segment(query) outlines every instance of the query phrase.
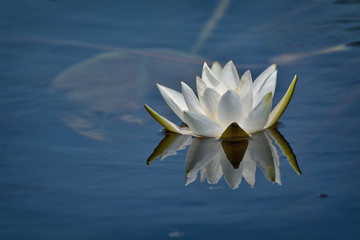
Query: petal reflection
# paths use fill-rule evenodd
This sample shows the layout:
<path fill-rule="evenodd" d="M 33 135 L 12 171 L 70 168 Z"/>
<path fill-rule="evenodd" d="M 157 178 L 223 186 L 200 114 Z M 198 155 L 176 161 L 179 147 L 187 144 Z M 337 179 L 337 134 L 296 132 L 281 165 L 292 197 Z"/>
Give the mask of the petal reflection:
<path fill-rule="evenodd" d="M 189 145 L 191 144 L 192 138 L 191 136 L 187 135 L 181 135 L 173 133 L 165 133 L 165 137 L 163 138 L 150 156 L 147 161 L 147 165 L 150 165 L 153 160 L 157 158 L 161 160 L 165 159 L 167 157 L 172 155 L 176 155 L 176 152 L 184 149 Z"/>
<path fill-rule="evenodd" d="M 194 138 L 189 149 L 186 159 L 185 163 L 186 175 L 186 179 L 185 186 L 192 182 L 196 180 L 197 174 L 201 169 L 206 169 L 209 163 L 218 160 L 218 155 L 221 149 L 221 145 L 219 144 L 219 140 L 212 138 Z"/>
<path fill-rule="evenodd" d="M 274 141 L 275 141 L 276 145 L 281 149 L 282 153 L 288 160 L 293 169 L 299 174 L 297 175 L 301 175 L 301 171 L 298 165 L 295 154 L 291 148 L 290 144 L 286 141 L 282 134 L 280 133 L 276 127 L 271 127 L 273 128 L 269 128 L 266 130 Z"/>
<path fill-rule="evenodd" d="M 289 144 L 276 128 L 274 127 L 261 132 L 255 133 L 251 137 L 244 139 L 237 139 L 236 141 L 222 140 L 211 138 L 194 138 L 189 136 L 170 133 L 166 133 L 165 137 L 151 155 L 148 160 L 148 164 L 156 158 L 162 160 L 168 156 L 176 154 L 176 152 L 185 148 L 190 145 L 186 158 L 185 165 L 186 176 L 185 185 L 188 185 L 196 180 L 199 174 L 200 181 L 202 182 L 206 179 L 209 184 L 214 184 L 218 183 L 222 175 L 230 188 L 234 189 L 238 188 L 244 178 L 247 183 L 252 187 L 255 185 L 256 171 L 257 166 L 262 171 L 266 179 L 281 186 L 280 163 L 280 156 L 279 148 L 288 161 L 293 168 L 300 176 L 301 172 L 297 163 L 296 157 Z"/>
<path fill-rule="evenodd" d="M 247 153 L 249 154 L 249 156 L 250 160 L 255 162 L 258 167 L 260 168 L 264 175 L 269 181 L 274 182 L 275 182 L 275 166 L 274 162 L 277 156 L 273 156 L 273 152 L 268 140 L 268 138 L 266 138 L 266 133 L 265 131 L 254 134 L 249 141 L 250 141 Z"/>

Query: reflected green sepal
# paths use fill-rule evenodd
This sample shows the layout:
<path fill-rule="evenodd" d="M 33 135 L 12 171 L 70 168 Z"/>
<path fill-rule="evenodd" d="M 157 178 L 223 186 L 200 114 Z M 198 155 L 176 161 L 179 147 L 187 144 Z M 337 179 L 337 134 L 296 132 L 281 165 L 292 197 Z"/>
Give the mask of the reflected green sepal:
<path fill-rule="evenodd" d="M 266 176 L 269 181 L 273 183 L 275 182 L 276 177 L 275 177 L 276 175 L 274 166 L 273 165 L 271 166 L 267 169 L 267 173 Z"/>
<path fill-rule="evenodd" d="M 178 136 L 177 134 L 171 133 L 165 133 L 165 137 L 161 140 L 157 147 L 155 148 L 153 152 L 147 160 L 147 165 L 150 165 L 153 160 L 162 155 L 169 146 L 175 141 Z"/>
<path fill-rule="evenodd" d="M 221 143 L 223 149 L 227 158 L 235 169 L 238 169 L 243 158 L 246 152 L 249 142 L 246 138 L 238 141 L 229 141 L 223 140 Z"/>
<path fill-rule="evenodd" d="M 222 134 L 220 138 L 229 141 L 236 141 L 240 139 L 248 138 L 250 136 L 235 122 L 234 122 L 230 124 Z"/>
<path fill-rule="evenodd" d="M 152 109 L 148 106 L 145 103 L 145 108 L 154 119 L 168 131 L 171 132 L 180 133 L 180 128 L 175 124 L 159 114 Z"/>
<path fill-rule="evenodd" d="M 301 171 L 298 165 L 296 158 L 296 156 L 293 151 L 289 144 L 275 126 L 272 128 L 268 128 L 267 130 L 270 134 L 271 136 L 274 140 L 281 150 L 283 155 L 288 159 L 289 163 L 298 175 L 301 175 Z"/>
<path fill-rule="evenodd" d="M 293 95 L 294 90 L 297 82 L 297 75 L 295 75 L 293 80 L 284 96 L 272 111 L 269 116 L 268 121 L 265 127 L 266 128 L 270 127 L 276 124 L 276 123 L 280 118 L 284 112 L 288 105 Z"/>

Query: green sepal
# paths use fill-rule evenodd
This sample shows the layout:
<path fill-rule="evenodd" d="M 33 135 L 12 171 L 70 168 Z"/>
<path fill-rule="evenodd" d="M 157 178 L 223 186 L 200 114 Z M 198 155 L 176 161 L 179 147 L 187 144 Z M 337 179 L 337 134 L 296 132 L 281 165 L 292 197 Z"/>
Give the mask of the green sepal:
<path fill-rule="evenodd" d="M 237 141 L 237 140 L 246 138 L 250 137 L 235 121 L 228 126 L 222 134 L 220 138 L 224 140 L 231 141 Z"/>
<path fill-rule="evenodd" d="M 171 132 L 180 133 L 180 128 L 175 124 L 159 114 L 152 109 L 148 106 L 145 103 L 145 108 L 154 119 L 168 131 Z"/>
<path fill-rule="evenodd" d="M 297 75 L 295 75 L 293 80 L 284 96 L 272 111 L 269 116 L 268 121 L 265 127 L 266 128 L 270 127 L 276 124 L 276 123 L 280 118 L 284 112 L 288 105 L 293 95 L 294 90 L 296 85 L 297 79 L 298 78 Z"/>

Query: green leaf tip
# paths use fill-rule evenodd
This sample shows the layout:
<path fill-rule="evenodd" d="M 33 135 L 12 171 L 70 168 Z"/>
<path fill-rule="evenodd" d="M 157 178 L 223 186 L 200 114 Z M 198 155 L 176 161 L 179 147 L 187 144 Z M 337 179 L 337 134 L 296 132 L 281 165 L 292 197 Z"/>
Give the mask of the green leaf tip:
<path fill-rule="evenodd" d="M 159 114 L 148 106 L 148 105 L 145 104 L 144 106 L 145 108 L 152 117 L 161 125 L 168 131 L 171 132 L 179 133 L 180 132 L 180 128 L 175 124 Z"/>
<path fill-rule="evenodd" d="M 222 134 L 220 138 L 225 140 L 232 141 L 236 141 L 240 139 L 248 138 L 249 136 L 235 121 L 228 126 Z"/>
<path fill-rule="evenodd" d="M 265 127 L 266 128 L 270 127 L 276 124 L 276 123 L 280 118 L 286 109 L 293 95 L 294 91 L 297 81 L 298 78 L 297 75 L 295 75 L 287 91 L 283 97 L 280 101 L 272 111 L 269 116 L 269 119 Z"/>

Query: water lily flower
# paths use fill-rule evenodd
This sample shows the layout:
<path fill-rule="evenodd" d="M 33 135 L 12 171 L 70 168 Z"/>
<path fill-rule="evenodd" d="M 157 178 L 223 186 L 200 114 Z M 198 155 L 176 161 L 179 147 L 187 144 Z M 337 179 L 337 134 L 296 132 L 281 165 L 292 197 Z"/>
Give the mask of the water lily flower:
<path fill-rule="evenodd" d="M 167 131 L 176 133 L 203 137 L 228 138 L 244 138 L 248 137 L 252 134 L 263 130 L 274 125 L 282 115 L 289 103 L 293 94 L 297 79 L 296 74 L 287 91 L 283 97 L 271 112 L 272 102 L 276 86 L 277 76 L 276 64 L 270 66 L 266 69 L 253 81 L 249 70 L 244 73 L 240 78 L 232 61 L 229 61 L 223 68 L 218 62 L 214 62 L 211 69 L 204 63 L 201 77 L 196 78 L 197 97 L 189 86 L 185 83 L 181 81 L 182 93 L 158 84 L 156 85 L 165 101 L 174 112 L 188 127 L 180 127 L 159 114 L 145 104 L 145 107 L 152 117 L 162 125 Z"/>

